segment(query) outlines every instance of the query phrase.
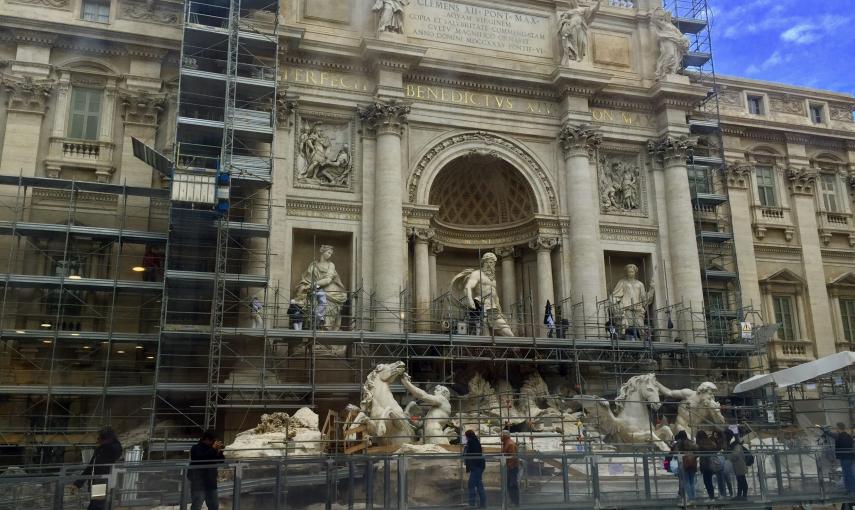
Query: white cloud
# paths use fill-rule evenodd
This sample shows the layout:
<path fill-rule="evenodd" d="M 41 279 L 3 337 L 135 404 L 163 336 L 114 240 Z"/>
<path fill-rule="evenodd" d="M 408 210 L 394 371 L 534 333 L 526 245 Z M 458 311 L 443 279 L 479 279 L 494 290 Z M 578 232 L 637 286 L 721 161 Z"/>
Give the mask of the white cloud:
<path fill-rule="evenodd" d="M 783 54 L 779 51 L 776 51 L 759 65 L 753 64 L 748 67 L 745 72 L 750 75 L 755 75 L 784 63 L 791 61 L 791 56 Z"/>
<path fill-rule="evenodd" d="M 820 38 L 819 27 L 811 23 L 800 23 L 783 32 L 780 39 L 797 44 L 809 44 Z"/>

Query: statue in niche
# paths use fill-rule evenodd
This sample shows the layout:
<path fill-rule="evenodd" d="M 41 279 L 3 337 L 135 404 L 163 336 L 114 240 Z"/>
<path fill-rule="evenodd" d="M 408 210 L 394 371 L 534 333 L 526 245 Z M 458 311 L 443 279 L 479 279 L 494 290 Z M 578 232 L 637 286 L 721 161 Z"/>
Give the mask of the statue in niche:
<path fill-rule="evenodd" d="M 613 161 L 604 156 L 600 159 L 600 196 L 602 213 L 625 213 L 641 210 L 640 170 L 637 165 L 624 161 Z"/>
<path fill-rule="evenodd" d="M 423 444 L 449 444 L 449 433 L 445 431 L 451 424 L 451 416 L 450 391 L 447 387 L 440 385 L 435 386 L 433 395 L 413 385 L 410 375 L 405 373 L 401 378 L 401 382 L 405 389 L 418 401 L 429 405 L 430 409 L 423 418 L 423 425 L 422 432 Z M 405 414 L 409 415 L 410 406 L 406 407 Z"/>
<path fill-rule="evenodd" d="M 587 54 L 588 44 L 588 28 L 591 21 L 600 8 L 601 0 L 597 0 L 594 5 L 587 7 L 580 7 L 578 0 L 569 0 L 570 8 L 560 15 L 559 24 L 559 32 L 564 53 L 564 63 L 572 62 L 582 62 Z"/>
<path fill-rule="evenodd" d="M 671 398 L 675 398 L 681 401 L 678 407 L 678 412 L 676 420 L 672 427 L 674 435 L 681 431 L 686 431 L 689 437 L 693 437 L 698 427 L 710 424 L 724 426 L 727 421 L 721 413 L 720 405 L 715 398 L 715 392 L 718 388 L 711 382 L 705 382 L 699 385 L 697 390 L 688 389 L 672 390 L 657 382 L 661 394 Z"/>
<path fill-rule="evenodd" d="M 377 0 L 371 10 L 379 14 L 378 33 L 386 32 L 399 33 L 403 33 L 404 9 L 408 4 L 408 0 Z"/>
<path fill-rule="evenodd" d="M 335 158 L 330 158 L 330 150 L 333 143 L 322 127 L 321 123 L 317 122 L 309 126 L 305 125 L 301 130 L 298 147 L 298 152 L 300 160 L 300 169 L 297 176 L 297 181 L 312 183 L 327 187 L 347 187 L 353 167 L 349 144 L 343 144 Z"/>
<path fill-rule="evenodd" d="M 306 271 L 302 274 L 301 279 L 295 290 L 295 302 L 305 310 L 314 309 L 323 306 L 323 323 L 314 325 L 318 329 L 336 331 L 340 329 L 341 323 L 341 309 L 347 299 L 347 292 L 336 270 L 334 263 L 330 260 L 334 252 L 334 248 L 329 245 L 321 245 L 319 252 L 319 259 L 311 263 Z M 317 303 L 319 295 L 325 303 Z"/>
<path fill-rule="evenodd" d="M 677 74 L 682 67 L 682 61 L 689 49 L 689 40 L 671 21 L 671 14 L 667 12 L 661 7 L 657 7 L 652 13 L 652 27 L 658 39 L 659 53 L 656 70 L 657 79 L 665 79 L 668 75 Z"/>
<path fill-rule="evenodd" d="M 633 264 L 625 265 L 626 277 L 620 280 L 615 287 L 610 298 L 613 319 L 620 326 L 622 333 L 630 329 L 641 328 L 644 324 L 647 308 L 654 298 L 654 290 L 651 283 L 649 292 L 643 283 L 637 279 L 638 267 Z"/>
<path fill-rule="evenodd" d="M 465 305 L 472 311 L 481 310 L 485 321 L 497 336 L 515 336 L 501 309 L 496 284 L 496 268 L 497 256 L 493 253 L 488 252 L 482 256 L 481 269 L 466 269 L 452 279 L 451 286 L 458 294 L 462 293 Z"/>

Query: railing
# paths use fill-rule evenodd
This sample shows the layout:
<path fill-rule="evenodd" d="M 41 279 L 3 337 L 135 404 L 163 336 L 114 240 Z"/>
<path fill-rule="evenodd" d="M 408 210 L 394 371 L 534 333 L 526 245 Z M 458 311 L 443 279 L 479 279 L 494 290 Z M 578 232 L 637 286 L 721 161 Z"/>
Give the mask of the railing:
<path fill-rule="evenodd" d="M 218 468 L 220 480 L 217 495 L 222 508 L 263 508 L 273 510 L 343 507 L 372 509 L 451 508 L 467 505 L 467 477 L 462 455 L 451 454 L 409 455 L 285 457 L 222 463 Z M 668 452 L 617 453 L 611 452 L 528 452 L 520 441 L 519 469 L 509 469 L 508 457 L 487 452 L 483 481 L 486 491 L 486 506 L 505 509 L 517 501 L 522 508 L 671 508 L 709 501 L 699 472 L 694 480 L 695 501 L 690 501 L 684 478 L 663 469 Z M 715 499 L 716 508 L 769 508 L 777 505 L 822 504 L 830 505 L 850 501 L 844 493 L 840 469 L 820 451 L 769 451 L 754 451 L 755 462 L 747 471 L 748 492 L 745 500 Z M 201 468 L 188 466 L 186 461 L 166 463 L 156 462 L 131 463 L 114 466 L 110 474 L 95 483 L 107 483 L 106 507 L 116 510 L 127 509 L 188 508 L 191 485 L 187 474 Z M 34 471 L 12 470 L 0 479 L 0 508 L 82 510 L 89 503 L 88 493 L 72 491 L 70 484 L 81 477 L 82 466 L 66 465 L 40 468 Z M 735 495 L 737 483 L 727 477 Z M 714 495 L 721 495 L 716 483 Z"/>

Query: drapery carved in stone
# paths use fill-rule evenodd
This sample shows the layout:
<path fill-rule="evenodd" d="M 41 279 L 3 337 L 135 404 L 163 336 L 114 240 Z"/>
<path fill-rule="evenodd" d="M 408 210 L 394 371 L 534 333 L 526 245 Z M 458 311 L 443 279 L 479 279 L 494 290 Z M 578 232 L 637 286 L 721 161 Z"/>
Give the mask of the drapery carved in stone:
<path fill-rule="evenodd" d="M 364 107 L 358 107 L 357 110 L 359 116 L 363 123 L 370 129 L 374 129 L 379 132 L 383 131 L 387 131 L 400 134 L 402 127 L 406 124 L 408 116 L 412 108 L 409 105 L 394 99 L 385 100 L 380 98 L 375 98 L 374 102 Z"/>
<path fill-rule="evenodd" d="M 437 219 L 443 224 L 461 226 L 493 226 L 517 223 L 534 216 L 536 209 L 536 202 L 532 191 L 522 175 L 509 164 L 503 161 L 487 163 L 485 159 L 476 156 L 456 159 L 444 168 L 437 177 L 432 186 L 429 201 L 431 205 L 439 205 Z"/>
<path fill-rule="evenodd" d="M 330 122 L 301 118 L 299 134 L 297 140 L 297 156 L 296 160 L 297 170 L 296 179 L 297 183 L 315 185 L 323 188 L 350 189 L 352 185 L 352 173 L 354 168 L 353 155 L 351 146 L 352 130 L 350 122 Z"/>
<path fill-rule="evenodd" d="M 559 142 L 566 156 L 569 156 L 576 153 L 583 152 L 589 155 L 593 153 L 599 146 L 602 142 L 602 136 L 597 128 L 586 124 L 574 126 L 565 123 L 558 136 Z"/>
<path fill-rule="evenodd" d="M 659 140 L 652 140 L 648 141 L 648 152 L 653 159 L 664 164 L 668 164 L 675 161 L 684 163 L 692 156 L 697 145 L 697 138 L 686 136 L 673 137 L 669 135 Z"/>
<path fill-rule="evenodd" d="M 640 212 L 642 208 L 642 178 L 641 171 L 636 158 L 630 158 L 609 154 L 602 154 L 599 159 L 599 184 L 601 212 L 608 214 L 628 214 Z"/>
<path fill-rule="evenodd" d="M 7 76 L 3 76 L 2 80 L 7 92 L 7 105 L 9 109 L 44 114 L 54 84 L 53 80 L 37 80 L 29 76 L 19 77 Z"/>
<path fill-rule="evenodd" d="M 124 108 L 124 118 L 125 122 L 151 125 L 152 126 L 157 126 L 160 114 L 166 109 L 167 97 L 165 94 L 155 94 L 144 91 L 121 90 L 119 94 L 120 101 Z"/>

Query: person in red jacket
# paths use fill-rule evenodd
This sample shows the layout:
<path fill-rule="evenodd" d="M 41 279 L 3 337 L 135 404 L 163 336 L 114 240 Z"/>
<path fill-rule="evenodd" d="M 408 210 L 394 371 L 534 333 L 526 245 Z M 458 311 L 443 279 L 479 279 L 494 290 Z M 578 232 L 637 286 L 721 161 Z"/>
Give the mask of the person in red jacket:
<path fill-rule="evenodd" d="M 506 430 L 501 432 L 502 454 L 506 457 L 507 475 L 507 487 L 508 495 L 513 506 L 519 506 L 520 502 L 519 489 L 518 483 L 520 462 L 517 456 L 518 449 L 516 443 L 511 439 L 509 431 Z"/>

